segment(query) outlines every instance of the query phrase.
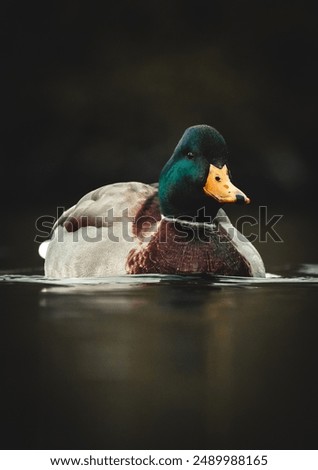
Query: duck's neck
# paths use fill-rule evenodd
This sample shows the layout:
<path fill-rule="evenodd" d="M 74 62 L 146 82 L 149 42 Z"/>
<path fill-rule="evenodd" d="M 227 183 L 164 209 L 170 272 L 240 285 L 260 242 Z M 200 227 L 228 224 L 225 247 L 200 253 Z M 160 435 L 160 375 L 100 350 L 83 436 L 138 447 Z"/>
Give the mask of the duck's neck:
<path fill-rule="evenodd" d="M 205 195 L 202 189 L 188 185 L 174 184 L 170 185 L 164 180 L 159 183 L 159 198 L 161 214 L 165 217 L 173 219 L 180 219 L 203 223 L 211 223 L 220 208 L 220 204 L 215 200 Z"/>
<path fill-rule="evenodd" d="M 212 223 L 212 222 L 221 206 L 218 202 L 211 198 L 208 199 L 204 194 L 199 196 L 192 193 L 187 194 L 175 194 L 168 196 L 160 194 L 160 204 L 161 214 L 165 217 L 171 219 L 177 219 L 200 223 Z"/>

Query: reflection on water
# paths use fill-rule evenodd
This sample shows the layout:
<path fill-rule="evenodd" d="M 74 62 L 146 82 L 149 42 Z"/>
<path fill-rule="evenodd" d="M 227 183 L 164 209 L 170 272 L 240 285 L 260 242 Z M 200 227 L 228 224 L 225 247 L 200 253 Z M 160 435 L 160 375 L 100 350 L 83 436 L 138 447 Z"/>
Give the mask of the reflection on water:
<path fill-rule="evenodd" d="M 305 264 L 284 277 L 270 276 L 262 281 L 232 278 L 192 278 L 149 276 L 126 277 L 104 280 L 56 281 L 46 284 L 41 276 L 2 276 L 0 284 L 5 310 L 2 316 L 1 343 L 6 354 L 8 446 L 45 448 L 310 448 L 314 438 L 311 430 L 316 421 L 316 347 L 318 266 Z"/>

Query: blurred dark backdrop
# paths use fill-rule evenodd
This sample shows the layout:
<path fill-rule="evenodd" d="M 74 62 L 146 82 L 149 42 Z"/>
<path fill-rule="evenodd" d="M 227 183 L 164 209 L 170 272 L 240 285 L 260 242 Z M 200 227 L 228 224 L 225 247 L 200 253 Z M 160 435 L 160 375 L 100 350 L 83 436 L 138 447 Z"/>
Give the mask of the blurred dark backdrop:
<path fill-rule="evenodd" d="M 313 3 L 244 0 L 206 1 L 123 1 L 99 3 L 74 1 L 31 3 L 6 0 L 2 3 L 2 41 L 5 46 L 2 62 L 3 94 L 2 185 L 4 208 L 15 220 L 22 213 L 38 215 L 43 211 L 50 213 L 56 205 L 71 205 L 87 191 L 108 183 L 127 180 L 156 181 L 161 168 L 172 152 L 184 129 L 193 124 L 206 123 L 215 127 L 224 135 L 231 152 L 231 167 L 234 182 L 248 194 L 256 204 L 269 204 L 276 210 L 311 210 L 316 198 L 313 164 L 316 153 L 317 21 Z"/>

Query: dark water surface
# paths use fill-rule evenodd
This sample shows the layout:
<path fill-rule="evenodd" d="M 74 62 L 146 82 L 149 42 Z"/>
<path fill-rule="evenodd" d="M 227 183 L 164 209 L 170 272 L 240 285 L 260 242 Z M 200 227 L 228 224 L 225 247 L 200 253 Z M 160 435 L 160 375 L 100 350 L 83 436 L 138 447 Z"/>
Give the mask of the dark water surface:
<path fill-rule="evenodd" d="M 143 276 L 77 281 L 45 281 L 42 277 L 31 273 L 0 276 L 1 308 L 1 356 L 5 369 L 2 378 L 2 421 L 5 431 L 4 448 L 115 448 L 233 448 L 316 448 L 317 388 L 318 265 L 308 264 L 287 269 L 281 268 L 282 277 L 271 277 L 259 281 L 234 278 Z"/>

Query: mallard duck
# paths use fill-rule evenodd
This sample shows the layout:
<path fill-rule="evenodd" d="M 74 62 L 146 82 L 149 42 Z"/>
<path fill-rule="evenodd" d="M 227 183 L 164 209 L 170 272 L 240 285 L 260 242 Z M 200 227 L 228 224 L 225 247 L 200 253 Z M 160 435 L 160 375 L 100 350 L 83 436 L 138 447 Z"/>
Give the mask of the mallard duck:
<path fill-rule="evenodd" d="M 218 275 L 258 277 L 265 277 L 264 265 L 258 252 L 248 240 L 235 229 L 220 206 L 225 203 L 249 204 L 249 198 L 231 183 L 227 164 L 228 152 L 225 140 L 218 131 L 207 125 L 198 125 L 186 129 L 171 157 L 162 169 L 158 184 L 146 184 L 138 182 L 115 183 L 93 190 L 80 199 L 78 203 L 63 213 L 54 226 L 52 237 L 47 244 L 45 260 L 45 275 L 53 278 L 96 277 L 129 274 L 177 274 L 210 273 Z"/>

